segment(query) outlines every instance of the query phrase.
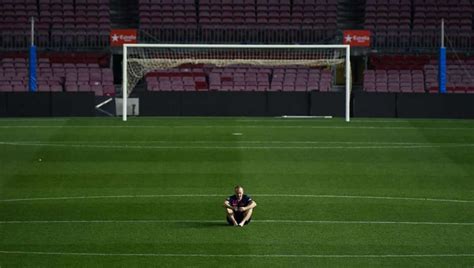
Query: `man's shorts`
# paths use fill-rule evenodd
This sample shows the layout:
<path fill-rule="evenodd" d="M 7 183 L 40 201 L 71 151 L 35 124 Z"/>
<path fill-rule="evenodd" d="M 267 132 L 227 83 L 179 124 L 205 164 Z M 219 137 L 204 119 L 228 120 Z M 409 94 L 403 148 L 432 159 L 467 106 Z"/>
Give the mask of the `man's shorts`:
<path fill-rule="evenodd" d="M 244 214 L 242 213 L 234 213 L 234 217 L 237 222 L 238 223 L 239 223 L 243 220 L 244 216 Z M 227 218 L 226 218 L 229 225 L 233 225 L 233 223 L 229 218 L 228 216 Z M 246 221 L 244 225 L 247 225 L 249 222 L 250 224 L 251 218 L 247 221 Z"/>

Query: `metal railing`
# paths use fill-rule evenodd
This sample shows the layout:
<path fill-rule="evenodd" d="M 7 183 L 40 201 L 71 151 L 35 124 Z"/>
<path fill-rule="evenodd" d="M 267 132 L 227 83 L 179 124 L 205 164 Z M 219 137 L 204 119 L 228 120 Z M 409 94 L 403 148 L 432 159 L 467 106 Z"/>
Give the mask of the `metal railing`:
<path fill-rule="evenodd" d="M 243 25 L 239 26 L 228 26 L 217 25 L 213 26 L 177 27 L 139 28 L 139 43 L 180 43 L 184 44 L 201 43 L 211 44 L 216 43 L 259 44 L 334 44 L 342 42 L 341 37 L 341 31 L 330 29 L 318 29 L 299 27 L 283 27 L 267 26 L 257 27 Z M 440 33 L 436 31 L 414 31 L 406 34 L 392 33 L 377 34 L 372 35 L 371 48 L 383 52 L 436 52 L 440 45 Z M 35 35 L 35 43 L 39 49 L 71 50 L 76 49 L 109 49 L 110 32 L 106 31 L 96 32 L 70 32 L 60 33 L 52 31 L 38 31 Z M 25 30 L 12 30 L 0 32 L 0 50 L 19 50 L 26 49 L 30 43 L 30 33 Z M 474 32 L 458 32 L 457 34 L 447 35 L 447 49 L 465 52 L 474 50 Z"/>
<path fill-rule="evenodd" d="M 35 34 L 35 43 L 38 49 L 52 49 L 61 50 L 84 49 L 100 49 L 109 48 L 110 31 L 99 32 L 99 34 L 95 33 L 81 32 L 72 32 L 60 33 L 50 32 L 39 32 Z M 30 45 L 30 33 L 26 31 L 5 31 L 0 34 L 0 50 L 20 50 L 27 49 Z"/>
<path fill-rule="evenodd" d="M 440 32 L 428 31 L 424 31 L 422 32 L 411 32 L 411 34 L 401 35 L 397 33 L 377 34 L 373 35 L 371 47 L 379 51 L 410 52 L 423 52 L 430 53 L 438 51 L 440 46 L 441 35 Z M 474 34 L 471 32 L 466 32 L 464 33 L 458 33 L 446 36 L 447 41 L 446 46 L 448 49 L 463 52 L 470 52 L 474 47 Z"/>

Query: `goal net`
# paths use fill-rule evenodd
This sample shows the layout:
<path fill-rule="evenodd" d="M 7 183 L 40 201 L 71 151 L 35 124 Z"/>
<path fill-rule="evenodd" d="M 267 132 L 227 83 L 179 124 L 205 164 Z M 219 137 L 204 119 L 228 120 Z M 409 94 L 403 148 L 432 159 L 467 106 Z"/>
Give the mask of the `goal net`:
<path fill-rule="evenodd" d="M 295 65 L 312 67 L 344 65 L 345 69 L 346 107 L 346 121 L 350 120 L 349 106 L 350 96 L 350 47 L 346 45 L 203 45 L 181 44 L 124 44 L 123 50 L 123 121 L 127 121 L 127 98 L 141 79 L 149 72 L 176 68 L 182 65 L 203 64 L 221 67 L 236 65 L 271 67 L 295 66 Z"/>

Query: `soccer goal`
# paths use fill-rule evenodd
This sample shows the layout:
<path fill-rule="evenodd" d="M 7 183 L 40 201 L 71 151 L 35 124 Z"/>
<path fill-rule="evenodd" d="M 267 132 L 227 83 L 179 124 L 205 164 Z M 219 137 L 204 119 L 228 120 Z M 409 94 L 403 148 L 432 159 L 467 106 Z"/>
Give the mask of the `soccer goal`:
<path fill-rule="evenodd" d="M 205 64 L 220 67 L 235 65 L 246 65 L 268 67 L 300 66 L 317 67 L 345 65 L 345 121 L 350 122 L 350 100 L 351 82 L 350 59 L 350 45 L 246 45 L 192 44 L 124 44 L 123 49 L 123 117 L 123 121 L 127 121 L 127 98 L 141 79 L 151 71 L 176 68 L 184 64 Z"/>

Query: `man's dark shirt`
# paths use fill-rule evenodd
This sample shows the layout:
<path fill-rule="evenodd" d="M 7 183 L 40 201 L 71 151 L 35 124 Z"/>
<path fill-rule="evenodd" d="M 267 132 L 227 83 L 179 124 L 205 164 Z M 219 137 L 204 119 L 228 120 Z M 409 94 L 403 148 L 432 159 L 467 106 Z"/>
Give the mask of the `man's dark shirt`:
<path fill-rule="evenodd" d="M 230 196 L 226 199 L 232 207 L 245 207 L 249 205 L 252 201 L 252 199 L 250 196 L 244 195 L 243 194 L 242 200 L 238 201 L 238 197 L 235 195 L 231 195 L 233 196 Z"/>

